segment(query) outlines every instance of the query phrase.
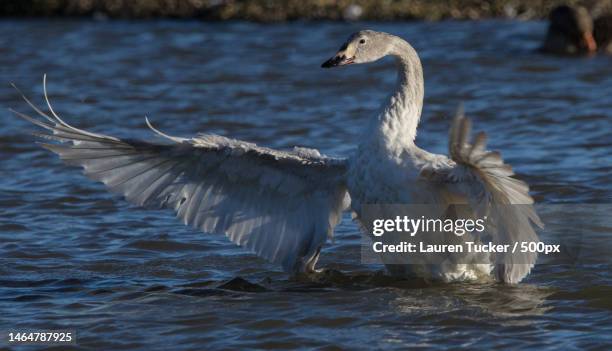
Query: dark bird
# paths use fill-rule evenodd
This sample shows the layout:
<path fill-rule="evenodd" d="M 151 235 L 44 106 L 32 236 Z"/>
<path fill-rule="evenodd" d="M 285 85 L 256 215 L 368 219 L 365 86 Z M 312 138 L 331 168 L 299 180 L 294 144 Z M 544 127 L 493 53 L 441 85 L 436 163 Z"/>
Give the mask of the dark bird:
<path fill-rule="evenodd" d="M 554 54 L 569 55 L 579 55 L 592 54 L 599 50 L 606 53 L 612 54 L 612 15 L 607 15 L 601 16 L 594 21 L 586 8 L 582 7 L 572 7 L 564 5 L 554 8 L 549 15 L 549 25 L 546 37 L 541 49 L 542 52 Z"/>
<path fill-rule="evenodd" d="M 612 55 L 612 14 L 607 14 L 599 17 L 594 21 L 594 38 L 600 51 L 610 55 Z"/>

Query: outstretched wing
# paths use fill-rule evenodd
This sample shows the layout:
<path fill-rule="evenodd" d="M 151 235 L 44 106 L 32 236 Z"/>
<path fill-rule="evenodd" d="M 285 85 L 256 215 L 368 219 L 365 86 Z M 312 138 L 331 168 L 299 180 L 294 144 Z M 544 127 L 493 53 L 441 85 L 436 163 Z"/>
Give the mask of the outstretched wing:
<path fill-rule="evenodd" d="M 539 239 L 532 225 L 543 226 L 533 207 L 534 202 L 529 193 L 529 188 L 526 183 L 513 177 L 514 173 L 509 165 L 505 164 L 499 153 L 486 150 L 486 134 L 482 132 L 478 133 L 472 142 L 470 139 L 471 121 L 464 117 L 461 109 L 457 114 L 450 131 L 449 154 L 455 165 L 447 169 L 425 172 L 428 179 L 444 183 L 448 191 L 463 197 L 479 218 L 487 217 L 490 224 L 487 228 L 491 235 L 494 243 L 509 244 L 516 242 L 538 242 Z M 499 281 L 510 283 L 518 283 L 529 273 L 537 259 L 537 253 L 516 253 L 497 254 L 494 274 Z"/>
<path fill-rule="evenodd" d="M 48 100 L 45 86 L 45 96 L 51 115 L 44 113 L 24 97 L 27 103 L 45 120 L 37 119 L 14 111 L 17 115 L 50 132 L 36 134 L 50 141 L 41 145 L 58 154 L 67 164 L 81 166 L 88 177 L 103 182 L 111 191 L 122 194 L 129 202 L 146 207 L 174 209 L 184 223 L 207 232 L 225 234 L 235 243 L 270 261 L 282 265 L 287 272 L 301 269 L 307 259 L 317 252 L 340 220 L 345 195 L 344 176 L 346 169 L 346 160 L 322 156 L 315 150 L 297 149 L 292 152 L 284 152 L 214 135 L 202 135 L 188 139 L 168 136 L 156 130 L 146 121 L 153 131 L 165 138 L 166 143 L 153 143 L 131 140 L 124 140 L 75 128 L 62 120 L 53 110 Z"/>

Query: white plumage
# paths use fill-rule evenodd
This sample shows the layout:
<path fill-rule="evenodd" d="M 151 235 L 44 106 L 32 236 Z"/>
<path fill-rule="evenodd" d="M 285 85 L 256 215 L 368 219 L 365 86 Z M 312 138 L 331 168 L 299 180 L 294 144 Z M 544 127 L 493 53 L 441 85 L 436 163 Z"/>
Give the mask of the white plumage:
<path fill-rule="evenodd" d="M 538 240 L 531 223 L 540 224 L 525 183 L 511 177 L 513 173 L 497 153 L 485 151 L 485 134 L 479 134 L 473 143 L 469 142 L 469 121 L 459 114 L 452 126 L 449 147 L 450 157 L 428 153 L 414 144 L 423 98 L 423 79 L 420 61 L 414 49 L 405 41 L 389 34 L 371 31 L 362 31 L 352 35 L 335 56 L 325 63 L 324 67 L 370 62 L 388 55 L 397 57 L 399 69 L 397 88 L 377 117 L 372 119 L 355 155 L 348 159 L 325 157 L 316 150 L 296 148 L 292 151 L 279 151 L 220 136 L 203 134 L 192 138 L 179 138 L 166 135 L 147 123 L 151 129 L 168 142 L 160 143 L 126 140 L 80 130 L 63 121 L 53 110 L 45 92 L 50 116 L 26 100 L 46 121 L 15 112 L 19 116 L 52 132 L 38 135 L 56 143 L 41 144 L 59 155 L 66 163 L 81 166 L 88 177 L 103 182 L 111 191 L 124 195 L 127 200 L 141 206 L 174 209 L 184 223 L 208 232 L 225 234 L 235 243 L 291 272 L 313 271 L 322 246 L 340 220 L 342 211 L 347 208 L 347 190 L 351 199 L 351 208 L 359 220 L 363 204 L 419 203 L 439 205 L 443 209 L 450 204 L 468 204 L 475 215 L 488 214 L 495 223 L 494 241 Z M 536 255 L 527 255 L 501 264 L 416 265 L 401 270 L 391 266 L 390 272 L 400 274 L 413 273 L 447 281 L 476 279 L 491 272 L 498 281 L 516 283 L 528 274 L 536 259 Z M 510 210 L 507 204 L 525 204 Z"/>

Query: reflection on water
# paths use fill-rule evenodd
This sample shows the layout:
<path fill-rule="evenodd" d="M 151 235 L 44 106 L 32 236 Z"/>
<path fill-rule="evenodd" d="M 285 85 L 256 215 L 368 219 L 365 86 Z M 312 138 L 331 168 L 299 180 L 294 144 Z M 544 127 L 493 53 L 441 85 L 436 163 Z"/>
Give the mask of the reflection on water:
<path fill-rule="evenodd" d="M 118 349 L 268 348 L 404 348 L 408 346 L 550 348 L 603 348 L 612 345 L 610 264 L 539 265 L 521 286 L 437 284 L 416 280 L 394 280 L 381 273 L 380 266 L 360 264 L 360 233 L 347 216 L 336 232 L 336 239 L 325 248 L 320 265 L 331 269 L 313 278 L 291 278 L 220 237 L 185 229 L 169 212 L 135 209 L 34 145 L 27 125 L 6 113 L 0 131 L 0 323 L 0 329 L 75 328 L 80 346 L 98 349 Z M 354 30 L 366 27 L 397 33 L 412 42 L 423 58 L 426 81 L 426 101 L 418 143 L 427 149 L 445 153 L 450 114 L 462 100 L 476 127 L 489 132 L 491 142 L 531 185 L 538 203 L 602 204 L 610 201 L 612 65 L 609 58 L 556 58 L 533 54 L 545 27 L 543 23 L 497 21 L 375 24 L 297 24 L 267 26 L 243 23 L 153 22 L 3 21 L 0 26 L 5 36 L 0 37 L 0 106 L 24 110 L 24 105 L 7 83 L 13 81 L 39 100 L 41 74 L 49 73 L 49 89 L 58 111 L 77 126 L 119 136 L 150 137 L 142 118 L 146 114 L 163 130 L 178 136 L 210 131 L 278 148 L 315 147 L 328 154 L 345 155 L 352 150 L 366 120 L 373 115 L 395 80 L 391 61 L 324 72 L 317 67 Z M 582 226 L 594 250 L 611 232 L 599 220 Z"/>

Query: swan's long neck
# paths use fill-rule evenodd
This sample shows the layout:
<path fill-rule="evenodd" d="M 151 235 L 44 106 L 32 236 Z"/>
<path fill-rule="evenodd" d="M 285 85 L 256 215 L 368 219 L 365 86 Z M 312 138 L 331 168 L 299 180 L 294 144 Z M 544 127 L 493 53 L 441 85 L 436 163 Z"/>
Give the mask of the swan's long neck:
<path fill-rule="evenodd" d="M 376 132 L 378 140 L 385 149 L 394 153 L 401 152 L 407 147 L 413 146 L 423 105 L 424 91 L 423 70 L 420 60 L 414 48 L 400 38 L 393 37 L 393 48 L 390 54 L 396 58 L 398 65 L 398 78 L 395 90 L 388 100 L 385 106 L 372 126 Z"/>

